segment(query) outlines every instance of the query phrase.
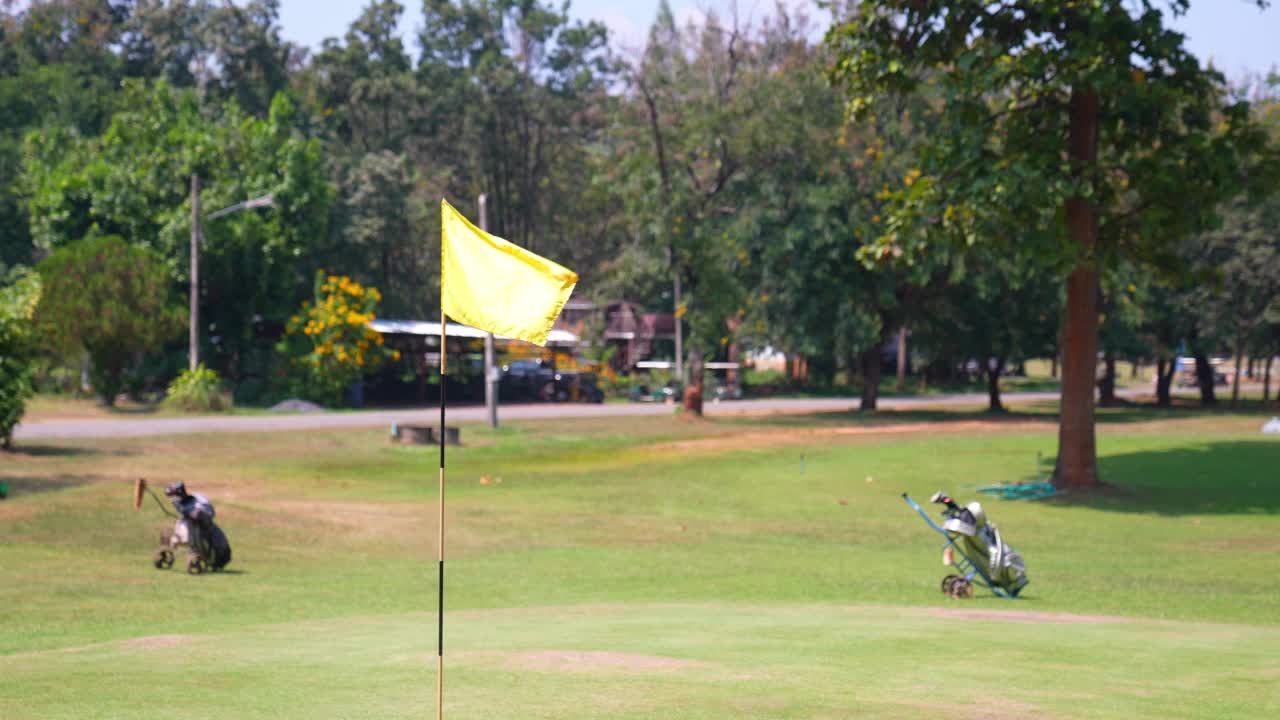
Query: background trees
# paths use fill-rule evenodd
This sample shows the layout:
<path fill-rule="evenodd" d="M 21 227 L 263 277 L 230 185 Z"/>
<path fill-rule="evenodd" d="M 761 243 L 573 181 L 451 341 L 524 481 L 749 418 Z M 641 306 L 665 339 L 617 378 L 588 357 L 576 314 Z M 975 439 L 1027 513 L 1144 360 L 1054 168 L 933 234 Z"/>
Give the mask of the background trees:
<path fill-rule="evenodd" d="M 992 9 L 979 0 L 921 6 L 912 0 L 880 0 L 862 4 L 828 36 L 840 55 L 832 74 L 851 91 L 850 109 L 865 116 L 881 92 L 913 93 L 928 82 L 941 103 L 937 122 L 923 155 L 925 178 L 902 196 L 892 229 L 879 239 L 874 252 L 925 255 L 940 234 L 970 243 L 998 238 L 1014 241 L 1017 252 L 1052 256 L 1066 281 L 1062 414 L 1055 482 L 1069 486 L 1097 485 L 1093 411 L 1098 328 L 1099 272 L 1125 256 L 1156 262 L 1167 257 L 1166 242 L 1207 228 L 1216 204 L 1232 195 L 1247 154 L 1262 141 L 1244 103 L 1225 103 L 1223 79 L 1184 50 L 1181 35 L 1164 27 L 1160 5 L 1175 13 L 1186 11 L 1186 1 L 1088 4 L 1051 0 L 1023 0 Z"/>

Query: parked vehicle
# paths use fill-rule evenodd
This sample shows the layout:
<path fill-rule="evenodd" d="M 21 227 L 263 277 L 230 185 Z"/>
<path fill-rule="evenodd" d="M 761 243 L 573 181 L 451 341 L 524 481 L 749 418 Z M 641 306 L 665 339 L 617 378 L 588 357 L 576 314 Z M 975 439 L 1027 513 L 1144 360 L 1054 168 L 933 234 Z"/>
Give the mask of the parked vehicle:
<path fill-rule="evenodd" d="M 538 393 L 538 399 L 550 402 L 573 402 L 604 403 L 604 393 L 599 386 L 598 379 L 594 373 L 570 372 L 554 372 L 548 377 L 544 379 Z"/>
<path fill-rule="evenodd" d="M 740 385 L 736 383 L 722 382 L 717 382 L 714 388 L 712 398 L 713 402 L 742 399 L 743 395 L 742 389 Z"/>
<path fill-rule="evenodd" d="M 1193 388 L 1198 386 L 1198 379 L 1196 373 L 1196 364 L 1194 358 L 1181 357 L 1177 359 L 1176 386 L 1183 388 Z M 1209 362 L 1213 369 L 1214 385 L 1219 386 L 1227 386 L 1231 379 L 1221 368 L 1226 367 L 1229 361 L 1225 358 L 1211 358 Z"/>
<path fill-rule="evenodd" d="M 632 387 L 628 398 L 633 402 L 677 402 L 682 396 L 682 390 L 679 384 L 673 381 L 669 381 L 663 385 L 652 389 L 649 384 L 643 383 Z"/>

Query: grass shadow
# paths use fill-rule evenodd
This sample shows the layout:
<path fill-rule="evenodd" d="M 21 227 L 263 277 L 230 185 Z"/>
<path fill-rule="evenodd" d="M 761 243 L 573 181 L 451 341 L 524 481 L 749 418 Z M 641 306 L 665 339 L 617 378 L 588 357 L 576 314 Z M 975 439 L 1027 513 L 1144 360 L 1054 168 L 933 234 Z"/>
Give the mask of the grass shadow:
<path fill-rule="evenodd" d="M 984 408 L 978 409 L 968 406 L 919 409 L 884 409 L 866 413 L 854 410 L 802 413 L 780 413 L 753 415 L 721 415 L 708 418 L 712 422 L 726 426 L 793 427 L 879 426 L 913 424 L 961 423 L 974 421 L 1015 424 L 1033 422 L 1057 423 L 1059 415 L 1058 401 L 1050 400 L 1019 403 L 1002 412 L 992 412 Z M 1260 407 L 1247 407 L 1233 411 L 1227 406 L 1204 408 L 1188 403 L 1176 403 L 1173 407 L 1163 408 L 1153 404 L 1127 403 L 1119 406 L 1097 408 L 1095 416 L 1098 425 L 1121 425 L 1154 422 L 1165 420 L 1238 416 L 1260 410 Z"/>
<path fill-rule="evenodd" d="M 970 409 L 930 409 L 882 410 L 866 413 L 855 411 L 818 412 L 801 414 L 735 415 L 715 416 L 707 419 L 712 422 L 729 426 L 757 427 L 820 427 L 855 426 L 868 428 L 909 424 L 959 423 L 979 421 L 1014 425 L 1019 423 L 1056 421 L 1056 406 L 1051 413 L 1036 408 L 1009 410 L 1002 412 L 974 411 Z"/>
<path fill-rule="evenodd" d="M 34 476 L 0 477 L 0 483 L 6 483 L 8 490 L 7 499 L 11 500 L 19 496 L 51 492 L 82 486 L 90 483 L 95 480 L 89 477 L 73 475 L 59 475 L 57 476 Z"/>
<path fill-rule="evenodd" d="M 35 445 L 19 444 L 0 456 L 8 455 L 12 456 L 41 457 L 82 457 L 102 454 L 101 450 L 94 448 L 60 445 Z M 129 454 L 122 451 L 113 454 Z"/>
<path fill-rule="evenodd" d="M 1107 486 L 1096 492 L 1070 492 L 1053 497 L 1045 502 L 1087 507 L 1098 510 L 1131 513 L 1153 513 L 1168 516 L 1254 514 L 1280 514 L 1280 442 L 1270 440 L 1207 442 L 1181 448 L 1099 457 L 1099 474 Z"/>

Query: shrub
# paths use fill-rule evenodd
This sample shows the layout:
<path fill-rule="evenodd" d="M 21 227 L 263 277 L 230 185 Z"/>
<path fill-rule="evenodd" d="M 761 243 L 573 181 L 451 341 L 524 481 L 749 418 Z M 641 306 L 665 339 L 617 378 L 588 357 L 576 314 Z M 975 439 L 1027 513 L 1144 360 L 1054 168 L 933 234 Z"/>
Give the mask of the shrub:
<path fill-rule="evenodd" d="M 326 276 L 321 271 L 316 278 L 314 303 L 304 302 L 300 312 L 291 318 L 287 326 L 284 350 L 290 355 L 290 367 L 301 374 L 303 394 L 323 404 L 331 405 L 342 404 L 344 392 L 366 373 L 377 370 L 386 359 L 399 359 L 399 352 L 384 348 L 382 336 L 368 325 L 375 319 L 375 310 L 382 297 L 377 289 L 364 287 L 346 277 Z"/>
<path fill-rule="evenodd" d="M 220 412 L 232 409 L 233 403 L 231 394 L 224 388 L 220 377 L 216 372 L 200 364 L 196 369 L 183 371 L 169 386 L 161 407 L 189 412 Z"/>
<path fill-rule="evenodd" d="M 35 344 L 31 318 L 41 293 L 40 277 L 33 273 L 19 275 L 12 285 L 0 289 L 0 447 L 10 448 L 12 432 L 24 414 L 26 401 L 32 394 L 31 380 L 34 369 Z"/>
<path fill-rule="evenodd" d="M 91 360 L 90 380 L 107 405 L 113 404 L 116 396 L 125 386 L 126 375 L 137 354 L 156 350 L 181 328 L 185 314 L 173 300 L 169 273 L 162 256 L 147 248 L 127 243 L 118 236 L 88 238 L 59 249 L 38 265 L 44 288 L 35 316 L 42 335 L 54 350 L 66 353 L 80 349 L 88 352 Z"/>

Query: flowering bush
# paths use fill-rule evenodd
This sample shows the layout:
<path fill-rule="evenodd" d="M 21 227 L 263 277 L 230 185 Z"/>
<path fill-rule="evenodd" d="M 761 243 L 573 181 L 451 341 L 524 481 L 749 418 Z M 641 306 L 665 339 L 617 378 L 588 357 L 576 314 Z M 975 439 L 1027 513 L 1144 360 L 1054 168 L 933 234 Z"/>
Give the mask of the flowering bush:
<path fill-rule="evenodd" d="M 399 353 L 384 347 L 382 336 L 370 327 L 381 296 L 377 289 L 364 287 L 346 277 L 321 274 L 317 273 L 314 302 L 304 302 L 300 312 L 292 317 L 287 326 L 286 340 L 292 356 L 291 363 L 305 379 L 305 393 L 318 401 L 328 404 L 341 404 L 344 391 L 351 386 L 364 374 L 378 369 L 384 361 L 399 359 Z"/>

